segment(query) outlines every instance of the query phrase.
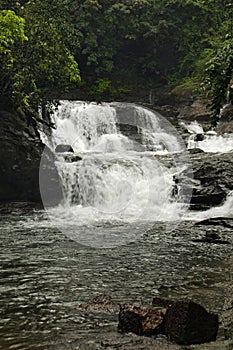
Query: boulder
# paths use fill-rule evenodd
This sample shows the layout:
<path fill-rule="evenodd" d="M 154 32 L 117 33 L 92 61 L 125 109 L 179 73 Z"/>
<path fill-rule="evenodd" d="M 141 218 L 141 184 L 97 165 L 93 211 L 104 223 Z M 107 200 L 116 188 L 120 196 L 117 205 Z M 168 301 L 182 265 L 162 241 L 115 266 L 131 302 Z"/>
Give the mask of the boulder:
<path fill-rule="evenodd" d="M 204 153 L 200 154 L 191 154 L 190 156 L 192 163 L 193 171 L 193 175 L 195 182 L 192 195 L 191 202 L 191 209 L 198 210 L 203 210 L 211 208 L 213 206 L 217 206 L 223 203 L 227 196 L 230 191 L 233 190 L 232 176 L 233 172 L 233 161 L 232 154 L 228 153 Z"/>
<path fill-rule="evenodd" d="M 74 152 L 74 151 L 71 145 L 64 144 L 60 144 L 56 146 L 55 151 L 57 153 L 73 152 Z"/>
<path fill-rule="evenodd" d="M 138 335 L 152 336 L 162 333 L 163 325 L 164 318 L 166 310 L 162 309 L 156 309 L 148 308 L 144 306 L 138 306 L 129 304 L 125 304 L 120 308 L 119 316 L 118 331 L 122 333 L 126 333 L 130 332 L 134 333 Z"/>
<path fill-rule="evenodd" d="M 190 152 L 188 153 L 193 154 L 204 153 L 204 150 L 203 150 L 199 148 L 192 148 L 187 150 Z"/>
<path fill-rule="evenodd" d="M 170 340 L 175 342 L 180 345 L 199 344 L 216 340 L 218 329 L 218 316 L 214 314 L 209 313 L 200 305 L 192 301 L 186 300 L 178 301 L 169 306 L 166 313 L 164 321 L 164 332 Z"/>
<path fill-rule="evenodd" d="M 205 139 L 205 136 L 202 134 L 199 133 L 194 136 L 194 140 L 195 142 L 202 141 Z"/>

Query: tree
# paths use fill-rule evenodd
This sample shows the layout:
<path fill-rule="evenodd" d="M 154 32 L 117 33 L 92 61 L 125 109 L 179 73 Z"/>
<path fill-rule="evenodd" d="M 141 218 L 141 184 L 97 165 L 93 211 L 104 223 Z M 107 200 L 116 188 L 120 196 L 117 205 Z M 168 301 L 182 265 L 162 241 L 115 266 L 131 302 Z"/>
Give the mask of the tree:
<path fill-rule="evenodd" d="M 40 1 L 27 2 L 23 7 L 16 4 L 17 11 L 20 16 L 15 14 L 12 10 L 2 10 L 0 20 L 2 29 L 0 36 L 0 53 L 4 59 L 0 67 L 2 73 L 1 80 L 2 94 L 0 97 L 0 101 L 4 108 L 9 108 L 12 106 L 20 112 L 22 116 L 35 125 L 36 121 L 43 122 L 37 111 L 39 105 L 45 105 L 50 100 L 52 104 L 53 95 L 59 90 L 64 90 L 79 86 L 80 80 L 80 74 L 77 62 L 66 44 L 71 42 L 65 36 L 68 32 L 68 28 L 63 37 L 61 34 L 62 30 L 58 20 L 53 17 L 45 16 L 45 10 L 43 6 L 39 9 Z"/>
<path fill-rule="evenodd" d="M 15 53 L 15 47 L 18 45 L 23 45 L 24 42 L 28 40 L 27 36 L 26 36 L 24 31 L 25 21 L 22 17 L 17 16 L 13 11 L 9 10 L 2 10 L 0 13 L 0 57 L 1 61 L 0 70 L 0 100 L 6 100 L 9 89 L 12 93 L 11 87 L 13 82 L 13 75 L 12 73 L 16 64 L 17 56 Z"/>

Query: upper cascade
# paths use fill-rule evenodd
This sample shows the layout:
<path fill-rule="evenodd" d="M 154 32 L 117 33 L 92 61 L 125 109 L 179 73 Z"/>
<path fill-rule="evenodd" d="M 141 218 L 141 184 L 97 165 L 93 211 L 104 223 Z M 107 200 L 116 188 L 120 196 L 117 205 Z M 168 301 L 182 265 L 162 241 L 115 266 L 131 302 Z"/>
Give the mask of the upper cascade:
<path fill-rule="evenodd" d="M 124 103 L 106 103 L 98 104 L 94 102 L 90 103 L 79 101 L 67 101 L 63 100 L 54 112 L 54 123 L 56 127 L 50 139 L 44 140 L 53 150 L 59 144 L 67 144 L 71 145 L 75 152 L 109 152 L 134 151 L 176 152 L 182 150 L 183 146 L 181 140 L 178 140 L 171 127 L 162 116 L 157 113 L 137 105 Z"/>

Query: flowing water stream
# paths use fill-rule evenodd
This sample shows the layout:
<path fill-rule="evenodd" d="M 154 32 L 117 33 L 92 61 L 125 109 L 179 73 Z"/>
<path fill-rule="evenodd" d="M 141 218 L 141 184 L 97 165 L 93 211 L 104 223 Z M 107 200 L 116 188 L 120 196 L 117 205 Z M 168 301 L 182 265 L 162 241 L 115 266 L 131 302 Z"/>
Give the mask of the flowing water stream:
<path fill-rule="evenodd" d="M 44 142 L 53 150 L 60 144 L 70 144 L 74 153 L 57 153 L 56 163 L 61 179 L 61 185 L 64 197 L 58 206 L 51 208 L 45 205 L 45 210 L 28 210 L 23 207 L 16 207 L 2 215 L 0 223 L 1 237 L 1 265 L 0 274 L 1 282 L 0 309 L 2 314 L 0 326 L 0 349 L 64 350 L 69 349 L 103 349 L 101 339 L 116 331 L 117 315 L 93 313 L 81 310 L 78 305 L 102 293 L 109 294 L 120 303 L 125 301 L 149 304 L 154 296 L 169 297 L 179 299 L 185 297 L 191 298 L 214 312 L 221 313 L 227 281 L 230 277 L 227 259 L 231 253 L 231 245 L 210 245 L 194 242 L 194 238 L 213 231 L 213 227 L 194 226 L 194 221 L 207 217 L 232 214 L 232 194 L 222 206 L 203 213 L 192 213 L 187 209 L 191 195 L 192 173 L 190 160 L 182 140 L 171 125 L 160 115 L 136 105 L 115 103 L 99 105 L 92 103 L 62 101 L 53 118 L 57 128 L 50 137 L 43 135 Z M 231 228 L 217 227 L 218 232 L 228 241 L 232 242 Z M 229 343 L 222 342 L 223 334 L 221 326 L 218 339 L 221 344 L 219 350 L 231 349 Z M 176 179 L 182 175 L 184 181 L 176 183 Z"/>

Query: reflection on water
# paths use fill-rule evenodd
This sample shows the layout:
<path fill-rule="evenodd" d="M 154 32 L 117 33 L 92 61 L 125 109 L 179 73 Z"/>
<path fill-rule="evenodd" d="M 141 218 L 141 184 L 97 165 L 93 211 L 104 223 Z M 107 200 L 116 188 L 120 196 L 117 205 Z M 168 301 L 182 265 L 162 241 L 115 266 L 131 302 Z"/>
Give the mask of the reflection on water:
<path fill-rule="evenodd" d="M 209 245 L 191 242 L 202 233 L 200 227 L 193 227 L 191 222 L 182 223 L 170 234 L 165 231 L 162 223 L 157 224 L 139 240 L 125 246 L 109 249 L 98 249 L 82 246 L 50 227 L 39 225 L 44 213 L 39 211 L 29 215 L 6 215 L 1 217 L 0 226 L 1 237 L 0 296 L 1 319 L 0 324 L 0 349 L 54 349 L 58 350 L 77 349 L 80 343 L 93 344 L 97 335 L 116 331 L 117 315 L 95 314 L 79 310 L 78 305 L 101 293 L 109 294 L 118 301 L 128 301 L 149 304 L 154 296 L 171 297 L 175 298 L 190 297 L 212 311 L 220 313 L 223 301 L 224 284 L 229 277 L 227 259 L 231 251 L 231 245 Z M 231 242 L 231 231 L 225 228 L 221 233 Z M 93 349 L 88 344 L 86 349 Z"/>

